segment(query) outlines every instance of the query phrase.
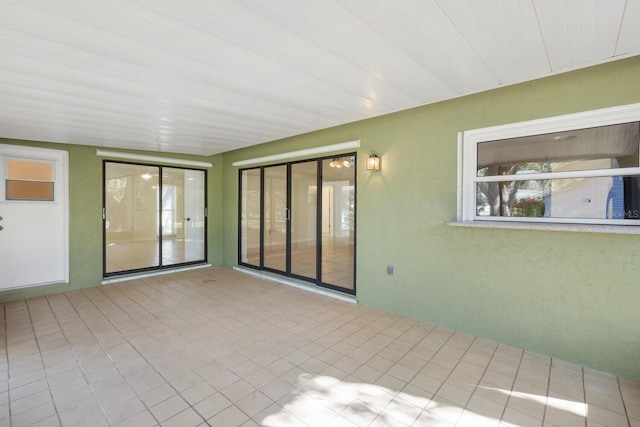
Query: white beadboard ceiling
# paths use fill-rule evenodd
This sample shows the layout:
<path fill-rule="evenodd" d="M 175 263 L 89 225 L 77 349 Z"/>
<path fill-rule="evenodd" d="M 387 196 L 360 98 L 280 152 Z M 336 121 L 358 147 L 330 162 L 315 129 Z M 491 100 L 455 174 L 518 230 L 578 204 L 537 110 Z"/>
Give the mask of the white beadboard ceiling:
<path fill-rule="evenodd" d="M 640 0 L 209 0 L 120 0 L 98 1 L 74 0 L 0 0 L 0 138 L 7 138 L 206 155 L 214 154 L 545 76 L 640 54 Z"/>

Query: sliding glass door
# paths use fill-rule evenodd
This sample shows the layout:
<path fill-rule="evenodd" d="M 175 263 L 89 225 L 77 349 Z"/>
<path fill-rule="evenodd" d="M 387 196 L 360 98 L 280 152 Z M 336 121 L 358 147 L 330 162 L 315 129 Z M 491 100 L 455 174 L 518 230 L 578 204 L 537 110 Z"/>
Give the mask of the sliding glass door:
<path fill-rule="evenodd" d="M 280 165 L 240 170 L 239 223 L 239 244 L 238 263 L 251 268 L 270 271 L 312 282 L 318 285 L 355 294 L 355 154 L 350 154 L 335 158 L 317 159 Z"/>
<path fill-rule="evenodd" d="M 206 262 L 206 171 L 105 161 L 104 166 L 104 201 L 103 208 L 104 230 L 104 276 L 151 270 L 175 266 Z"/>

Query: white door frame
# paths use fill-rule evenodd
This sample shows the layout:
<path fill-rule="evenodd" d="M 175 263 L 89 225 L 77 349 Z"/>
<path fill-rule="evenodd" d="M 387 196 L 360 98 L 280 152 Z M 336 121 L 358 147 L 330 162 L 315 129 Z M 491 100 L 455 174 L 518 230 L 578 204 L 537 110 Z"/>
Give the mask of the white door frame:
<path fill-rule="evenodd" d="M 61 204 L 63 221 L 62 228 L 63 226 L 62 248 L 58 248 L 63 252 L 63 278 L 51 282 L 35 283 L 14 287 L 6 287 L 1 290 L 5 290 L 30 287 L 58 283 L 69 283 L 69 222 L 68 171 L 68 151 L 23 146 L 0 144 L 0 162 L 2 162 L 0 170 L 6 170 L 6 157 L 13 158 L 21 158 L 27 160 L 44 160 L 54 162 L 54 189 L 55 201 L 50 203 Z M 1 176 L 2 184 L 0 187 L 0 200 L 4 203 L 15 203 L 11 201 L 5 201 L 5 186 L 4 184 L 5 176 Z"/>

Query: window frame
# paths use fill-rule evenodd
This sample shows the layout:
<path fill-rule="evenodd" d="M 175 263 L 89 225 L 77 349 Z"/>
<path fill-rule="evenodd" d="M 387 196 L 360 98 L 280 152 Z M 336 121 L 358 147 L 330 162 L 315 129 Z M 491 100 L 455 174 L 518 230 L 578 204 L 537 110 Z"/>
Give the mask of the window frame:
<path fill-rule="evenodd" d="M 457 217 L 458 221 L 471 222 L 489 221 L 494 222 L 525 222 L 548 223 L 622 225 L 633 226 L 640 225 L 640 220 L 626 219 L 566 218 L 538 217 L 514 217 L 480 216 L 476 214 L 476 187 L 478 182 L 493 182 L 523 180 L 600 177 L 640 175 L 640 167 L 634 167 L 610 169 L 600 169 L 515 175 L 477 176 L 477 152 L 478 144 L 483 142 L 575 130 L 640 121 L 640 103 L 632 104 L 526 121 L 464 131 L 458 134 L 458 208 Z"/>

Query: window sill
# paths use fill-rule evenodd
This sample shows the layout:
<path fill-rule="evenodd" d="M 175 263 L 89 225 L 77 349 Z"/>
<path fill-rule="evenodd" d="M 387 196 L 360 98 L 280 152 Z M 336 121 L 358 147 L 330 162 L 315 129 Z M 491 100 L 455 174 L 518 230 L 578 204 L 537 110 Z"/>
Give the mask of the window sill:
<path fill-rule="evenodd" d="M 619 234 L 640 235 L 640 226 L 610 225 L 584 224 L 546 223 L 486 221 L 450 221 L 445 224 L 452 227 L 482 228 L 499 229 L 541 230 L 546 231 L 579 232 L 596 233 Z"/>

